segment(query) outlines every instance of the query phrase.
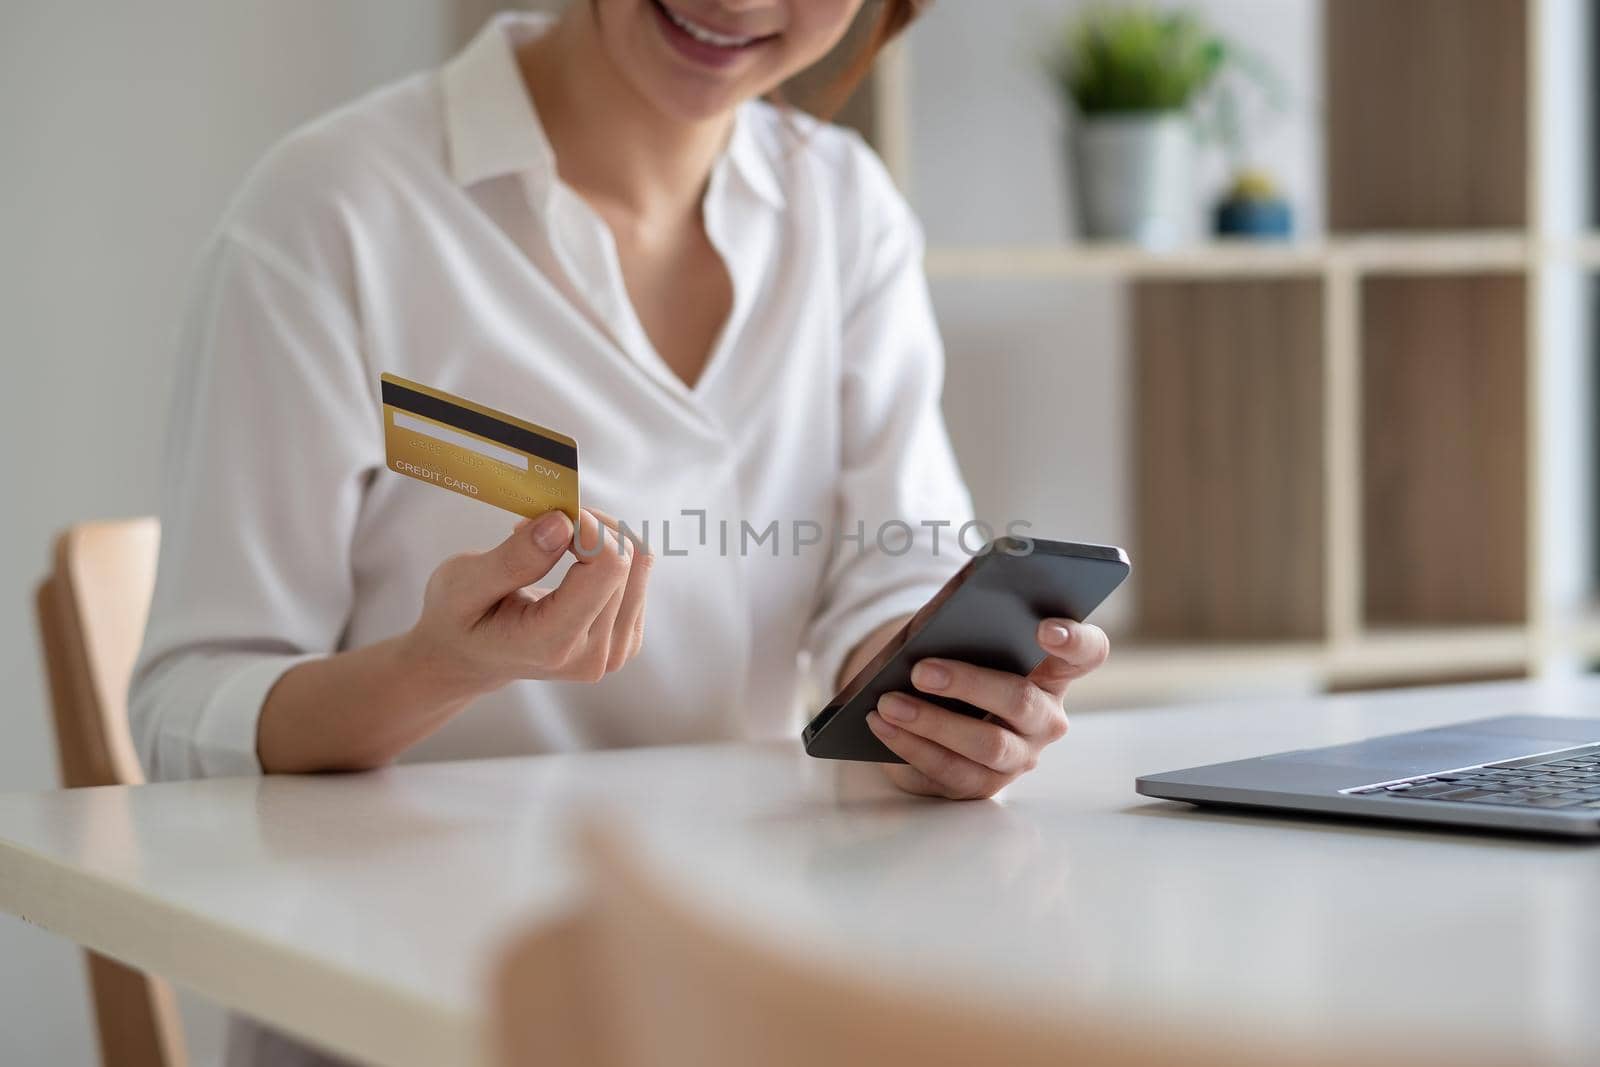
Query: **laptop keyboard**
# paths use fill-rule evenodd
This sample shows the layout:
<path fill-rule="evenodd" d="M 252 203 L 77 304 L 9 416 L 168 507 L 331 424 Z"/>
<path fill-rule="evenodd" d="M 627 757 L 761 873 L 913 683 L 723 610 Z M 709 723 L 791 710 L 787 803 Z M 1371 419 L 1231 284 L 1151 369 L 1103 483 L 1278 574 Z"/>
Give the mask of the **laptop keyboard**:
<path fill-rule="evenodd" d="M 1600 809 L 1600 743 L 1558 751 L 1342 790 L 1344 794 L 1542 809 Z"/>

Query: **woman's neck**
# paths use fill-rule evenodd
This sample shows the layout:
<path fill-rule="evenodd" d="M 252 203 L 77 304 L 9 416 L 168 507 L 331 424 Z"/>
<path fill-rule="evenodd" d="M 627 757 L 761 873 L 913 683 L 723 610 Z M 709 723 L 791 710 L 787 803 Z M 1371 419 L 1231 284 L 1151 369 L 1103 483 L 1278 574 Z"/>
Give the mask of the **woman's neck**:
<path fill-rule="evenodd" d="M 627 219 L 644 229 L 675 225 L 698 210 L 705 185 L 733 121 L 732 113 L 690 123 L 670 118 L 641 96 L 605 53 L 590 5 L 575 2 L 548 32 L 519 50 L 519 65 L 555 154 L 561 179 L 609 217 Z"/>

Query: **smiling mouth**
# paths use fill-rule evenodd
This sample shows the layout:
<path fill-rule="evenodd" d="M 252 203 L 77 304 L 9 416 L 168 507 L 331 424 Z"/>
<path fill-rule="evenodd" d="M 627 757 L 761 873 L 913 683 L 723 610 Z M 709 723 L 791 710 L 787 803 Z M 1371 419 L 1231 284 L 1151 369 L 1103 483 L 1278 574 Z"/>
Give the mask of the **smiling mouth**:
<path fill-rule="evenodd" d="M 663 0 L 652 0 L 653 4 L 672 24 L 699 43 L 710 47 L 734 51 L 769 40 L 778 35 L 770 34 L 755 36 L 739 36 L 723 33 L 695 22 L 680 14 L 667 5 Z"/>

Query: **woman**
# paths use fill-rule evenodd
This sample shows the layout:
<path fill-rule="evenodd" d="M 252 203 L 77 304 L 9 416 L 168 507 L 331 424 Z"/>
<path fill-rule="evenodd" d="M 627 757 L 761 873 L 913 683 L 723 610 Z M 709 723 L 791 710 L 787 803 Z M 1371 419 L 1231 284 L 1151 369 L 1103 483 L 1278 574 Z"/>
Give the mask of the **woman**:
<path fill-rule="evenodd" d="M 756 100 L 834 46 L 862 0 L 594 0 L 571 4 L 559 19 L 502 15 L 445 67 L 387 87 L 299 131 L 268 155 L 229 209 L 208 253 L 186 332 L 164 502 L 160 577 L 130 704 L 140 754 L 153 777 L 361 769 L 392 762 L 795 734 L 802 652 L 820 689 L 833 690 L 966 559 L 954 536 L 971 512 L 938 410 L 942 359 L 921 270 L 921 233 L 881 166 L 855 136 Z M 1038 632 L 1049 659 L 1027 679 L 957 663 L 923 662 L 916 687 L 961 698 L 991 712 L 986 722 L 953 714 L 908 693 L 884 699 L 871 726 L 906 763 L 885 770 L 906 791 L 956 798 L 992 796 L 1065 732 L 1064 687 L 1106 657 L 1106 638 L 1095 627 L 1051 619 Z M 505 513 L 387 471 L 377 385 L 388 371 L 571 434 L 581 444 L 582 530 L 556 512 L 506 531 Z M 651 536 L 650 552 L 615 537 L 587 555 L 609 513 Z M 876 45 L 910 22 L 917 0 L 885 0 Z"/>

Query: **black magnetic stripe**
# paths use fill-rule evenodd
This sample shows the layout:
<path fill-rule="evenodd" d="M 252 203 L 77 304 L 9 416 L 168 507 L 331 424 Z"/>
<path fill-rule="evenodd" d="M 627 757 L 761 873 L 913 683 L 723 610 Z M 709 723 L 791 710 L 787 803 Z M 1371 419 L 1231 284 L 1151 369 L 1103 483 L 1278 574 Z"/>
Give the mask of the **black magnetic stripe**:
<path fill-rule="evenodd" d="M 571 469 L 577 469 L 577 451 L 574 447 L 470 409 L 405 387 L 389 381 L 381 381 L 382 401 L 387 405 L 435 420 Z"/>

